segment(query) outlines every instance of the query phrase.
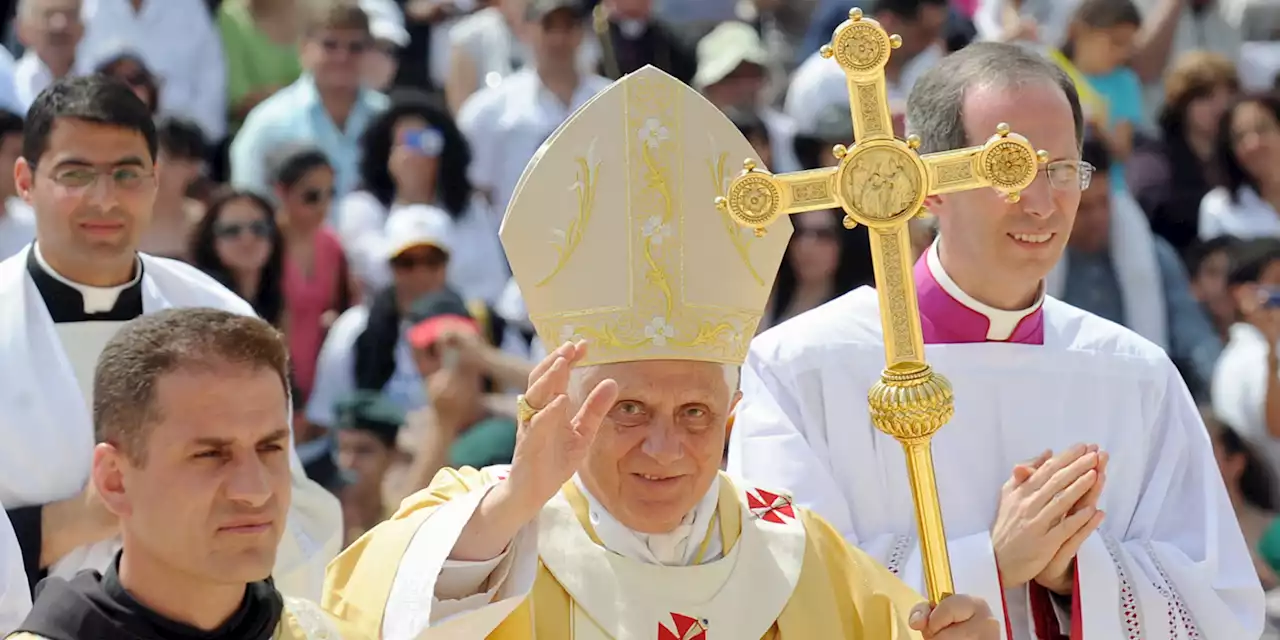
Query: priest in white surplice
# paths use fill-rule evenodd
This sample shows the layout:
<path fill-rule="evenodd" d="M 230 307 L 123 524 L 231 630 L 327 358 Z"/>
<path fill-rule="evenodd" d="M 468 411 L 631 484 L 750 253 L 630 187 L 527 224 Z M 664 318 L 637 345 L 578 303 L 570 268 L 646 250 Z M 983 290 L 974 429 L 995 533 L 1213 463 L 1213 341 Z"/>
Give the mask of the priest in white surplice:
<path fill-rule="evenodd" d="M 22 157 L 13 171 L 19 194 L 37 211 L 37 242 L 0 264 L 0 459 L 0 499 L 15 527 L 28 577 L 33 585 L 45 573 L 67 577 L 84 568 L 104 569 L 118 550 L 117 524 L 93 494 L 85 492 L 94 442 L 91 418 L 93 370 L 100 352 L 121 325 L 139 315 L 171 307 L 213 307 L 251 316 L 251 306 L 192 266 L 136 253 L 137 239 L 148 223 L 156 191 L 156 130 L 146 107 L 123 84 L 96 76 L 57 81 L 38 97 L 29 112 Z M 274 572 L 277 587 L 290 595 L 318 599 L 325 566 L 341 547 L 341 514 L 336 499 L 308 479 L 294 456 L 293 502 Z"/>
<path fill-rule="evenodd" d="M 909 128 L 923 138 L 922 153 L 982 143 L 1004 121 L 1052 158 L 1016 204 L 986 188 L 929 199 L 940 225 L 940 238 L 918 262 L 914 271 L 929 362 L 955 385 L 955 417 L 932 441 L 956 590 L 983 596 L 1006 619 L 1005 635 L 1015 639 L 1258 638 L 1263 627 L 1263 594 L 1220 478 L 1208 436 L 1186 387 L 1164 351 L 1131 331 L 1043 295 L 1043 279 L 1061 255 L 1091 168 L 1080 161 L 1081 119 L 1078 99 L 1069 79 L 1054 67 L 1014 46 L 980 42 L 948 57 L 916 83 L 908 105 Z M 901 446 L 870 425 L 865 397 L 883 365 L 883 341 L 876 292 L 863 287 L 764 333 L 755 340 L 743 372 L 743 391 L 729 452 L 729 470 L 756 483 L 785 488 L 917 588 L 923 583 L 912 502 Z"/>
<path fill-rule="evenodd" d="M 534 323 L 544 341 L 565 342 L 530 374 L 514 461 L 507 467 L 443 469 L 427 488 L 406 499 L 396 514 L 356 541 L 330 565 L 324 607 L 363 638 L 390 640 L 571 640 L 906 640 L 919 638 L 929 605 L 806 510 L 793 508 L 787 495 L 741 484 L 719 470 L 740 365 L 760 318 L 791 231 L 786 223 L 758 239 L 712 206 L 735 166 L 753 150 L 728 119 L 697 93 L 654 67 L 646 67 L 605 89 L 561 127 L 527 167 L 502 226 L 501 237 Z M 928 616 L 928 640 L 996 640 L 999 624 L 977 597 L 951 596 Z M 444 366 L 428 353 L 423 366 Z M 558 207 L 566 192 L 578 197 Z"/>

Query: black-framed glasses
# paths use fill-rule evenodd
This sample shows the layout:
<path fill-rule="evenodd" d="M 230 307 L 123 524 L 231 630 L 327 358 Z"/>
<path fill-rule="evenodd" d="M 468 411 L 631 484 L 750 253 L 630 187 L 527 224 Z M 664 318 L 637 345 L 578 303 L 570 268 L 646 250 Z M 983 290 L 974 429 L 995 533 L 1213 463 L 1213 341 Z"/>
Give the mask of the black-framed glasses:
<path fill-rule="evenodd" d="M 1096 169 L 1091 163 L 1079 160 L 1065 159 L 1047 163 L 1041 169 L 1052 187 L 1059 190 L 1071 190 L 1075 189 L 1084 190 L 1090 186 L 1092 177 Z"/>
<path fill-rule="evenodd" d="M 270 224 L 262 220 L 257 220 L 246 223 L 220 223 L 214 226 L 214 234 L 217 238 L 224 239 L 235 239 L 247 232 L 258 238 L 265 239 L 270 238 L 272 231 Z"/>

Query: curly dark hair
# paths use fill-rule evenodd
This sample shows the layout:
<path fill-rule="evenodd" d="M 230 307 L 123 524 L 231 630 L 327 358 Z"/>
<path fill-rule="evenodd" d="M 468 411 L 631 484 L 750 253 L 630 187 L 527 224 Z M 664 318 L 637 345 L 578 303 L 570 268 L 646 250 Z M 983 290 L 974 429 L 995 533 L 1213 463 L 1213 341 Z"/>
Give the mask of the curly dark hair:
<path fill-rule="evenodd" d="M 1228 190 L 1233 203 L 1239 203 L 1239 191 L 1241 187 L 1248 186 L 1256 191 L 1259 187 L 1257 179 L 1249 174 L 1240 163 L 1235 153 L 1232 131 L 1232 122 L 1236 111 L 1242 106 L 1248 104 L 1256 104 L 1266 110 L 1280 123 L 1280 95 L 1272 93 L 1264 93 L 1243 96 L 1236 99 L 1223 114 L 1219 126 L 1216 155 L 1223 177 L 1224 185 Z"/>
<path fill-rule="evenodd" d="M 369 124 L 361 139 L 361 160 L 359 166 L 361 186 L 385 206 L 390 206 L 395 197 L 396 187 L 387 165 L 395 143 L 394 134 L 396 123 L 406 117 L 419 117 L 442 135 L 444 143 L 438 165 L 439 169 L 436 186 L 440 206 L 456 219 L 466 211 L 472 194 L 472 186 L 466 174 L 472 158 L 470 148 L 443 102 L 429 94 L 414 89 L 400 89 L 390 93 L 391 105 Z"/>
<path fill-rule="evenodd" d="M 280 326 L 284 307 L 283 275 L 284 265 L 284 249 L 272 205 L 261 196 L 251 191 L 227 189 L 216 194 L 192 234 L 190 253 L 193 265 L 235 292 L 235 284 L 233 276 L 223 264 L 216 251 L 214 229 L 223 208 L 233 201 L 245 200 L 257 206 L 271 230 L 271 250 L 261 273 L 256 298 L 249 301 L 259 317 L 276 326 Z"/>

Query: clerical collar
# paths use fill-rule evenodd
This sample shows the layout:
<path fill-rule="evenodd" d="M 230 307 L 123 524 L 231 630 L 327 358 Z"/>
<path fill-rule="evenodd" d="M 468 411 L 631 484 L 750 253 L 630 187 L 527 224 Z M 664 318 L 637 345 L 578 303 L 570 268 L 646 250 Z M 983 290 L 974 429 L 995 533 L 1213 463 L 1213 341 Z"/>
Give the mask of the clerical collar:
<path fill-rule="evenodd" d="M 573 481 L 588 502 L 591 524 L 602 544 L 613 552 L 636 561 L 666 566 L 689 566 L 697 560 L 705 562 L 715 559 L 723 554 L 719 525 L 711 526 L 718 509 L 720 480 L 718 473 L 708 491 L 690 513 L 686 515 L 674 531 L 663 534 L 645 534 L 629 529 L 610 514 L 575 475 Z M 702 558 L 695 558 L 702 549 Z M 703 550 L 704 540 L 707 544 Z"/>
<path fill-rule="evenodd" d="M 924 338 L 926 344 L 968 343 L 993 341 L 1029 344 L 1043 344 L 1043 314 L 1044 286 L 1035 302 L 1026 309 L 1014 311 L 1000 310 L 977 300 L 962 290 L 943 269 L 938 254 L 939 243 L 935 242 L 916 263 L 914 270 Z"/>
<path fill-rule="evenodd" d="M 143 263 L 137 258 L 133 279 L 125 284 L 112 287 L 95 287 L 73 282 L 55 271 L 43 257 L 38 243 L 34 243 L 28 255 L 27 269 L 55 323 L 90 321 L 129 321 L 143 314 L 142 291 Z"/>
<path fill-rule="evenodd" d="M 40 583 L 32 610 L 18 630 L 54 640 L 82 640 L 86 638 L 97 640 L 269 640 L 273 638 L 283 612 L 283 599 L 270 580 L 248 584 L 240 608 L 218 629 L 205 631 L 166 618 L 140 604 L 121 585 L 118 576 L 119 554 L 104 574 L 83 570 L 72 579 L 48 578 Z"/>

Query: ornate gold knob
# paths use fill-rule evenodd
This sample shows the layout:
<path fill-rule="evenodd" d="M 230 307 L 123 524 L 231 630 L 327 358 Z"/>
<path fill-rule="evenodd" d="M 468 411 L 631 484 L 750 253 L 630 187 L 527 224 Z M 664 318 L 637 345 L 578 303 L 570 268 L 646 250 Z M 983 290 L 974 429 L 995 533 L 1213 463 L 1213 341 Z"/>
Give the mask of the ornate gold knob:
<path fill-rule="evenodd" d="M 834 50 L 830 44 L 826 44 L 821 46 L 819 50 L 819 55 L 824 59 L 831 59 L 834 55 Z"/>
<path fill-rule="evenodd" d="M 892 34 L 889 39 L 889 44 L 892 49 L 898 49 L 903 45 L 903 40 L 900 35 L 896 34 Z"/>
<path fill-rule="evenodd" d="M 842 144 L 838 144 L 833 146 L 832 152 L 833 156 L 837 159 L 843 159 L 848 153 L 848 148 Z"/>
<path fill-rule="evenodd" d="M 848 14 L 850 20 L 855 21 L 860 21 L 863 17 L 863 11 L 859 8 L 851 8 Z"/>
<path fill-rule="evenodd" d="M 842 226 L 847 230 L 852 230 L 857 226 L 857 222 L 850 216 L 847 213 L 842 220 Z"/>
<path fill-rule="evenodd" d="M 913 150 L 918 149 L 921 145 L 921 138 L 917 135 L 913 134 L 907 137 L 906 142 L 909 148 Z"/>

